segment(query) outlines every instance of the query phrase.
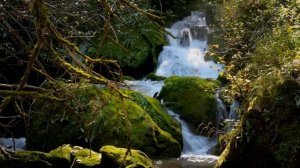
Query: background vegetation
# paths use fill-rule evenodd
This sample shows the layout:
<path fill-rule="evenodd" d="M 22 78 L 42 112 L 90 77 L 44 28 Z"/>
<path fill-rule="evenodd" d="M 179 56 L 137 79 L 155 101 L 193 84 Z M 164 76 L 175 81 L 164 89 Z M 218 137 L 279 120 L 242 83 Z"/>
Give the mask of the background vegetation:
<path fill-rule="evenodd" d="M 215 49 L 220 53 L 220 61 L 226 64 L 226 76 L 229 81 L 228 85 L 223 90 L 223 95 L 232 100 L 235 99 L 241 101 L 240 114 L 241 119 L 237 128 L 233 132 L 228 134 L 230 140 L 219 162 L 218 167 L 233 167 L 238 165 L 244 167 L 280 167 L 296 167 L 300 165 L 298 160 L 300 143 L 297 139 L 299 139 L 299 132 L 292 128 L 299 125 L 299 112 L 300 66 L 300 38 L 299 34 L 300 30 L 300 2 L 296 0 L 287 1 L 263 0 L 258 1 L 254 0 L 230 0 L 218 5 L 220 8 L 218 17 L 220 25 L 217 25 L 222 33 L 223 44 L 219 45 L 224 47 L 220 49 Z M 295 138 L 290 138 L 292 133 Z"/>

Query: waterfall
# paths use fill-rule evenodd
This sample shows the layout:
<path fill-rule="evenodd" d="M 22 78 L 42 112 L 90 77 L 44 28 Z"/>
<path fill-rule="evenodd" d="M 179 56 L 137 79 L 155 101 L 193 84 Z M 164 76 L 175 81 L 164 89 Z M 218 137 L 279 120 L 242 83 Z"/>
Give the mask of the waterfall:
<path fill-rule="evenodd" d="M 172 116 L 181 124 L 183 137 L 183 147 L 182 154 L 185 155 L 193 154 L 196 155 L 207 154 L 207 152 L 214 144 L 214 142 L 208 139 L 210 138 L 199 135 L 195 135 L 190 129 L 188 125 L 184 120 L 180 119 L 180 115 L 179 115 L 168 109 L 168 113 Z"/>
<path fill-rule="evenodd" d="M 158 60 L 158 66 L 156 72 L 157 75 L 167 77 L 172 75 L 183 76 L 198 76 L 204 78 L 212 78 L 216 79 L 218 76 L 220 71 L 223 71 L 223 65 L 214 63 L 213 61 L 205 61 L 204 57 L 207 49 L 207 37 L 209 32 L 203 12 L 193 11 L 190 16 L 187 17 L 182 20 L 175 23 L 167 30 L 172 35 L 168 35 L 167 37 L 169 44 L 163 47 L 163 50 L 160 54 Z"/>
<path fill-rule="evenodd" d="M 207 47 L 207 39 L 209 31 L 204 14 L 202 12 L 194 11 L 190 15 L 182 20 L 175 23 L 167 30 L 171 35 L 167 36 L 169 44 L 163 47 L 163 49 L 158 58 L 158 65 L 156 71 L 156 75 L 168 77 L 172 75 L 183 76 L 197 76 L 203 78 L 209 78 L 216 79 L 221 71 L 224 69 L 223 65 L 214 63 L 213 61 L 206 61 L 204 58 Z M 218 157 L 208 154 L 209 149 L 214 146 L 216 142 L 210 138 L 195 134 L 190 129 L 187 123 L 181 119 L 179 115 L 168 109 L 168 113 L 180 122 L 182 128 L 183 142 L 183 148 L 181 157 L 177 160 L 181 163 L 171 167 L 187 167 L 199 167 L 199 165 L 203 165 L 203 167 L 211 167 L 215 164 Z M 147 81 L 141 80 L 139 81 L 127 81 L 126 83 L 133 89 L 144 93 L 145 95 L 152 96 L 160 91 L 163 85 L 163 81 Z M 224 105 L 216 94 L 216 100 L 218 105 L 219 115 L 217 117 L 218 121 L 227 119 L 229 115 Z"/>
<path fill-rule="evenodd" d="M 216 123 L 217 132 L 219 131 L 219 127 L 221 122 L 225 123 L 225 127 L 221 130 L 224 132 L 224 131 L 226 132 L 230 131 L 233 127 L 235 123 L 238 118 L 237 109 L 239 108 L 239 104 L 238 101 L 234 100 L 231 104 L 230 106 L 230 110 L 229 112 L 227 111 L 223 102 L 220 98 L 219 95 L 219 91 L 217 91 L 215 96 L 216 98 L 217 106 L 218 110 L 217 119 L 217 125 Z"/>
<path fill-rule="evenodd" d="M 215 96 L 216 98 L 218 112 L 217 117 L 217 127 L 218 129 L 218 124 L 223 120 L 228 119 L 228 113 L 223 102 L 219 97 L 219 93 L 218 90 Z"/>
<path fill-rule="evenodd" d="M 233 120 L 237 120 L 238 117 L 237 110 L 239 107 L 239 102 L 235 100 L 234 100 L 231 105 L 230 108 L 229 116 L 228 119 Z"/>

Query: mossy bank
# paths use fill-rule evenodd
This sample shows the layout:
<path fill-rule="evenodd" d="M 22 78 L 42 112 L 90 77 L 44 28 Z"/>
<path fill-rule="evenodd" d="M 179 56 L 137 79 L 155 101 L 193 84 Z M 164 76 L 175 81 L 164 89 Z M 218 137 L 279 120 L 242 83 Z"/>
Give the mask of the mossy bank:
<path fill-rule="evenodd" d="M 123 91 L 130 98 L 121 98 L 118 92 L 111 89 L 84 83 L 78 84 L 68 84 L 62 83 L 58 88 L 65 91 L 56 93 L 58 97 L 64 98 L 66 102 L 54 102 L 41 100 L 37 100 L 32 107 L 26 134 L 28 149 L 48 151 L 62 144 L 69 143 L 73 145 L 80 145 L 86 147 L 90 147 L 95 150 L 99 149 L 102 145 L 112 145 L 120 147 L 126 147 L 129 145 L 134 148 L 141 150 L 150 156 L 171 157 L 179 156 L 181 152 L 181 132 L 180 125 L 169 116 L 166 113 L 157 100 L 142 95 L 133 91 Z"/>

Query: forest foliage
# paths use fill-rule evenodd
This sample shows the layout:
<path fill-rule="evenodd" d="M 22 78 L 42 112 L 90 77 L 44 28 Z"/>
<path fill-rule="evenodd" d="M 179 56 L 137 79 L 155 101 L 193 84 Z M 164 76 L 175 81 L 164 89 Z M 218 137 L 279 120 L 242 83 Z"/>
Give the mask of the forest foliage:
<path fill-rule="evenodd" d="M 63 97 L 64 94 L 58 94 L 62 90 L 56 87 L 60 86 L 60 82 L 75 83 L 82 81 L 87 81 L 104 85 L 111 89 L 116 91 L 122 99 L 130 98 L 118 88 L 123 81 L 123 74 L 120 65 L 123 62 L 130 62 L 134 59 L 145 59 L 138 55 L 130 55 L 129 52 L 138 52 L 152 43 L 163 43 L 162 37 L 163 29 L 159 24 L 163 24 L 163 17 L 159 16 L 161 12 L 157 12 L 151 8 L 152 1 L 135 1 L 119 0 L 117 1 L 105 0 L 98 1 L 94 0 L 61 0 L 55 1 L 41 0 L 26 1 L 15 0 L 11 1 L 3 0 L 0 5 L 0 51 L 1 55 L 0 62 L 0 103 L 0 112 L 1 120 L 0 127 L 2 135 L 14 137 L 13 130 L 18 130 L 20 123 L 26 123 L 30 117 L 28 113 L 33 103 L 38 99 L 44 99 L 50 101 L 65 101 L 69 96 Z M 113 45 L 125 52 L 111 54 L 108 49 L 105 52 L 97 49 L 109 44 Z M 142 33 L 143 30 L 144 35 L 142 39 L 138 39 L 137 33 Z M 137 49 L 135 45 L 139 42 L 143 45 Z M 150 50 L 143 56 L 145 57 L 152 51 Z M 126 108 L 124 111 L 126 119 Z M 151 36 L 152 41 L 148 39 Z M 155 38 L 157 35 L 159 39 Z"/>
<path fill-rule="evenodd" d="M 297 159 L 300 147 L 299 132 L 293 128 L 299 126 L 300 91 L 300 1 L 296 0 L 230 0 L 218 5 L 220 8 L 216 27 L 221 31 L 221 38 L 224 42 L 220 44 L 221 48 L 215 49 L 215 52 L 219 54 L 219 60 L 226 65 L 226 71 L 224 75 L 228 80 L 226 87 L 221 91 L 225 99 L 238 100 L 241 104 L 239 110 L 240 120 L 235 129 L 224 137 L 228 144 L 219 161 L 217 167 L 228 167 L 241 164 L 247 167 L 264 167 L 274 165 L 271 167 L 296 167 L 300 165 Z M 253 157 L 247 157 L 248 153 L 252 153 Z M 290 138 L 292 134 L 295 138 Z"/>

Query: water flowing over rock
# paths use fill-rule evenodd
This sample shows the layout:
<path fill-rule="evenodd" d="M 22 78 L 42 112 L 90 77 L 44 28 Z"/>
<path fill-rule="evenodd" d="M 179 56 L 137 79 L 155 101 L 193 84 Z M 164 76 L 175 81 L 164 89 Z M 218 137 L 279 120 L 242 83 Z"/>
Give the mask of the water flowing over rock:
<path fill-rule="evenodd" d="M 190 44 L 192 40 L 191 33 L 189 29 L 188 28 L 184 28 L 181 32 L 181 34 L 180 45 L 184 47 L 188 47 Z"/>
<path fill-rule="evenodd" d="M 134 90 L 142 92 L 147 95 L 162 99 L 164 104 L 169 107 L 173 105 L 173 110 L 183 109 L 184 112 L 192 109 L 192 113 L 181 113 L 182 117 L 193 123 L 196 128 L 200 122 L 209 123 L 214 127 L 215 125 L 211 123 L 216 123 L 216 117 L 218 109 L 214 93 L 214 88 L 218 86 L 218 82 L 214 80 L 206 80 L 200 78 L 209 78 L 216 79 L 221 71 L 223 71 L 223 65 L 217 64 L 212 61 L 206 61 L 204 57 L 207 46 L 207 39 L 209 31 L 206 21 L 204 13 L 197 11 L 192 11 L 191 15 L 173 24 L 171 28 L 167 30 L 172 34 L 168 36 L 169 45 L 165 46 L 159 56 L 158 61 L 158 66 L 155 75 L 169 77 L 165 81 L 165 85 L 160 81 L 127 81 L 126 83 Z M 182 167 L 197 167 L 202 166 L 207 167 L 211 167 L 215 164 L 218 157 L 208 154 L 210 148 L 215 145 L 215 139 L 195 134 L 195 131 L 191 130 L 186 122 L 181 119 L 179 115 L 168 109 L 168 113 L 180 122 L 183 136 L 183 147 L 181 157 L 176 160 L 168 161 L 159 161 L 156 163 L 158 167 Z M 223 114 L 227 114 L 221 120 L 228 118 L 228 113 L 223 106 Z M 165 87 L 168 80 L 172 87 Z M 175 85 L 176 81 L 181 81 L 179 85 Z M 171 77 L 173 74 L 181 77 Z M 202 117 L 196 116 L 203 113 Z M 183 76 L 195 76 L 193 77 L 182 77 Z M 195 102 L 190 103 L 191 99 Z M 162 86 L 165 88 L 161 90 Z"/>
<path fill-rule="evenodd" d="M 180 21 L 179 21 L 172 25 L 170 29 L 166 29 L 172 34 L 167 36 L 170 45 L 164 46 L 163 50 L 160 54 L 158 60 L 158 66 L 156 72 L 157 75 L 162 76 L 169 76 L 173 75 L 182 76 L 198 76 L 204 78 L 212 78 L 216 79 L 218 76 L 220 71 L 223 71 L 223 65 L 217 64 L 212 61 L 204 61 L 205 52 L 207 48 L 207 38 L 209 31 L 206 22 L 205 16 L 202 12 L 194 11 L 187 17 Z"/>
<path fill-rule="evenodd" d="M 228 113 L 223 102 L 222 101 L 219 97 L 219 93 L 217 92 L 215 96 L 216 97 L 218 112 L 217 119 L 217 123 L 219 123 L 219 122 L 228 118 Z"/>
<path fill-rule="evenodd" d="M 208 137 L 200 136 L 202 135 L 197 135 L 194 133 L 192 131 L 184 120 L 180 119 L 180 115 L 179 115 L 175 113 L 171 110 L 168 110 L 169 115 L 173 116 L 175 119 L 181 123 L 183 138 L 183 145 L 182 154 L 189 155 L 194 154 L 192 155 L 207 154 L 207 152 L 214 144 L 213 140 L 212 142 Z"/>
<path fill-rule="evenodd" d="M 235 100 L 234 100 L 231 105 L 230 108 L 229 116 L 228 119 L 232 120 L 236 120 L 238 117 L 237 110 L 239 107 L 239 102 Z"/>
<path fill-rule="evenodd" d="M 235 100 L 231 103 L 229 112 L 227 111 L 225 106 L 223 102 L 220 98 L 219 96 L 219 92 L 217 90 L 217 93 L 215 95 L 217 103 L 218 112 L 217 117 L 217 122 L 216 126 L 217 130 L 216 131 L 218 132 L 220 128 L 220 125 L 222 122 L 224 126 L 225 124 L 225 128 L 223 125 L 224 128 L 221 128 L 221 131 L 224 132 L 224 131 L 227 132 L 231 130 L 234 126 L 236 121 L 238 120 L 238 116 L 237 111 L 239 107 L 239 102 Z"/>

